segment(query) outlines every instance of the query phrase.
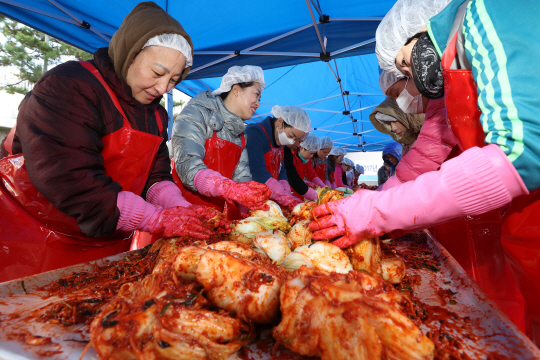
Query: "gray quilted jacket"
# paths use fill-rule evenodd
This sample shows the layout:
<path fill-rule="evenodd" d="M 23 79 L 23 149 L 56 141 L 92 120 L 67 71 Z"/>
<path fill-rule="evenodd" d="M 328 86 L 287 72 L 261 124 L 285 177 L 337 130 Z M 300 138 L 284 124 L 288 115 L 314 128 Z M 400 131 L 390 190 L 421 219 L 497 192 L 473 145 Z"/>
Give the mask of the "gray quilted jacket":
<path fill-rule="evenodd" d="M 207 168 L 204 162 L 206 140 L 212 137 L 215 130 L 217 137 L 234 143 L 241 146 L 241 134 L 245 128 L 245 124 L 241 118 L 227 109 L 219 96 L 213 96 L 210 92 L 206 91 L 198 94 L 190 100 L 175 120 L 173 128 L 173 133 L 171 141 L 173 154 L 178 175 L 184 185 L 193 190 L 197 190 L 194 186 L 194 178 L 198 171 Z M 234 171 L 232 179 L 239 182 L 244 182 L 252 180 L 249 167 L 247 151 L 245 147 Z M 247 135 L 245 138 L 247 144 Z"/>

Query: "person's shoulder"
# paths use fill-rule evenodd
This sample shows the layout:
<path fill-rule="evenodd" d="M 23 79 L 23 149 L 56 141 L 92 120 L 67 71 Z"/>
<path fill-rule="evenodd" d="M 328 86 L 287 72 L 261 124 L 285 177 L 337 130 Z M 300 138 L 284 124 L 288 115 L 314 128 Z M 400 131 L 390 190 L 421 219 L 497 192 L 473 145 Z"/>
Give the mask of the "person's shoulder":
<path fill-rule="evenodd" d="M 43 75 L 38 83 L 45 80 L 53 78 L 59 79 L 62 78 L 69 78 L 78 79 L 82 80 L 87 81 L 95 79 L 95 77 L 77 61 L 69 61 L 54 67 Z"/>
<path fill-rule="evenodd" d="M 253 124 L 248 124 L 245 129 L 245 132 L 251 136 L 259 136 L 264 135 L 264 130 L 261 123 L 251 123 Z"/>

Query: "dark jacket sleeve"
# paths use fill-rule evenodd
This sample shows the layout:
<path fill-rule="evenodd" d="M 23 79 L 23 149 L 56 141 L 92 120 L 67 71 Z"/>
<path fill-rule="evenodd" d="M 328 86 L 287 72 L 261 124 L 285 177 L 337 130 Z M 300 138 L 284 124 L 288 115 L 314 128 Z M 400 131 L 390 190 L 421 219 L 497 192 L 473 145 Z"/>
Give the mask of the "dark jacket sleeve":
<path fill-rule="evenodd" d="M 63 212 L 77 219 L 80 229 L 88 236 L 95 237 L 110 234 L 115 231 L 120 212 L 116 206 L 117 195 L 122 188 L 106 174 L 101 153 L 103 146 L 102 139 L 104 126 L 99 104 L 103 96 L 96 87 L 73 74 L 57 73 L 42 78 L 22 105 L 17 120 L 17 133 L 21 143 L 27 169 L 32 183 L 53 205 Z"/>
<path fill-rule="evenodd" d="M 298 173 L 294 164 L 294 156 L 295 156 L 289 148 L 285 146 L 284 149 L 284 167 L 287 173 L 288 180 L 289 184 L 293 190 L 297 192 L 298 194 L 303 195 L 307 192 L 309 188 L 301 177 Z"/>
<path fill-rule="evenodd" d="M 145 186 L 142 193 L 145 198 L 146 194 L 149 188 L 156 183 L 162 181 L 173 181 L 171 170 L 171 163 L 169 154 L 168 149 L 166 144 L 168 137 L 168 116 L 166 110 L 161 106 L 159 106 L 159 112 L 160 116 L 163 126 L 163 130 L 161 134 L 163 140 L 160 145 L 154 166 Z"/>
<path fill-rule="evenodd" d="M 260 126 L 256 125 L 257 126 L 247 126 L 245 132 L 249 140 L 246 144 L 249 160 L 249 165 L 253 180 L 264 184 L 271 176 L 270 172 L 267 170 L 265 160 L 265 153 L 270 150 L 270 145 L 266 136 Z"/>

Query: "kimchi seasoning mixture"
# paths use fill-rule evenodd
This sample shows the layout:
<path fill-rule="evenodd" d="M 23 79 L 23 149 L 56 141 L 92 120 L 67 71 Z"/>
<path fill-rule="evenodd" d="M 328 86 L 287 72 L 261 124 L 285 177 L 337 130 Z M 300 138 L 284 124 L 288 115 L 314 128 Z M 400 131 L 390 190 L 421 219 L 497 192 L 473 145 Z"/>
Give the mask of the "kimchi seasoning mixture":
<path fill-rule="evenodd" d="M 467 317 L 463 317 L 441 306 L 427 305 L 414 295 L 414 290 L 418 288 L 423 279 L 420 275 L 412 275 L 408 274 L 400 284 L 394 285 L 399 292 L 403 295 L 402 310 L 417 326 L 423 326 L 428 328 L 426 335 L 435 345 L 435 360 L 472 360 L 478 358 L 469 356 L 465 351 L 463 340 L 468 339 L 475 341 L 481 338 L 474 333 L 480 333 L 479 329 L 481 325 Z M 427 234 L 423 232 L 415 232 L 388 242 L 382 241 L 381 246 L 384 257 L 397 257 L 403 260 L 406 264 L 407 269 L 414 269 L 432 272 L 436 273 L 440 271 L 441 262 L 447 259 L 439 259 L 432 251 L 427 241 Z M 441 284 L 433 283 L 429 284 L 440 299 L 442 305 L 457 305 L 454 296 L 458 293 L 448 289 L 441 288 Z M 475 348 L 475 353 L 481 353 L 483 359 L 511 359 L 497 353 Z M 448 285 L 451 281 L 445 281 L 444 284 Z"/>
<path fill-rule="evenodd" d="M 93 270 L 73 273 L 39 289 L 46 292 L 44 298 L 59 297 L 59 301 L 37 310 L 33 313 L 33 320 L 38 322 L 62 325 L 66 327 L 77 324 L 89 325 L 97 314 L 114 299 L 123 285 L 141 280 L 151 273 L 156 263 L 158 252 L 149 252 L 150 245 L 139 253 L 101 266 L 95 265 Z M 468 339 L 475 341 L 479 339 L 475 333 L 480 324 L 467 317 L 460 316 L 444 307 L 426 304 L 414 294 L 422 281 L 422 276 L 414 274 L 408 273 L 400 284 L 393 285 L 403 297 L 400 310 L 418 326 L 428 330 L 425 334 L 435 345 L 435 360 L 470 360 L 475 359 L 466 354 L 463 340 Z M 416 232 L 381 244 L 383 258 L 400 258 L 405 262 L 407 270 L 412 269 L 439 273 L 443 259 L 438 259 L 429 246 L 425 232 Z M 181 281 L 176 285 L 179 293 L 177 297 L 183 299 L 182 306 L 191 306 L 196 303 L 202 307 L 215 310 L 217 314 L 226 313 L 206 303 L 199 287 Z M 433 284 L 435 292 L 441 301 L 441 305 L 454 305 L 456 293 L 448 289 L 444 289 L 438 284 Z M 165 313 L 172 305 L 176 306 L 176 302 L 167 297 L 156 301 L 144 303 L 142 308 L 157 305 L 161 313 Z M 51 340 L 24 332 L 12 335 L 20 341 L 28 343 L 46 343 Z M 484 359 L 507 359 L 507 357 L 486 351 L 475 349 L 475 353 L 481 352 Z M 244 348 L 237 353 L 241 359 L 249 359 L 258 352 L 250 348 Z M 263 353 L 277 346 L 272 338 L 264 340 Z M 269 280 L 263 276 L 259 276 L 254 283 L 261 285 Z M 192 239 L 178 242 L 178 247 L 191 244 Z M 210 244 L 223 239 L 217 238 L 206 242 Z M 117 321 L 115 315 L 105 321 Z M 270 328 L 264 326 L 257 329 L 258 332 Z M 288 358 L 289 354 L 283 353 L 284 358 Z M 12 318 L 16 318 L 18 314 L 12 314 Z"/>

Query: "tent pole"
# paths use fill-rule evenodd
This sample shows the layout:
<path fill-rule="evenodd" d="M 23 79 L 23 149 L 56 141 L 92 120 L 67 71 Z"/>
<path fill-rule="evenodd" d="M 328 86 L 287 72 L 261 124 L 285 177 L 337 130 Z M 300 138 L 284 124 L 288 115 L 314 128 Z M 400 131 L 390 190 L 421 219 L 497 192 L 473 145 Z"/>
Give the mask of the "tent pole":
<path fill-rule="evenodd" d="M 260 43 L 240 51 L 240 55 L 243 52 L 250 51 L 257 48 L 261 47 L 276 41 L 304 30 L 308 28 L 313 26 L 313 24 L 309 24 L 293 30 L 286 33 Z M 196 68 L 191 70 L 190 75 L 198 71 L 227 60 L 237 55 L 230 55 L 223 58 L 217 60 L 213 62 Z M 193 52 L 196 54 L 198 52 Z"/>
<path fill-rule="evenodd" d="M 350 113 L 353 113 L 361 111 L 372 108 L 377 107 L 379 104 L 375 105 L 373 105 L 358 109 L 350 111 L 352 112 Z"/>
<path fill-rule="evenodd" d="M 309 3 L 309 0 L 306 0 L 306 3 L 308 7 L 313 23 L 316 31 L 317 35 L 319 41 L 324 54 L 328 53 L 327 52 L 318 28 L 317 23 L 317 22 L 314 17 L 311 7 Z"/>
<path fill-rule="evenodd" d="M 313 0 L 310 0 L 313 5 L 313 6 L 319 15 L 320 16 L 324 15 L 322 14 L 322 10 L 317 6 Z"/>
<path fill-rule="evenodd" d="M 332 17 L 331 20 L 334 21 L 382 21 L 383 19 L 383 17 Z"/>
<path fill-rule="evenodd" d="M 72 19 L 54 14 L 49 12 L 44 11 L 40 9 L 23 4 L 20 3 L 15 1 L 9 0 L 0 0 L 0 2 L 32 12 L 59 20 L 68 23 L 79 26 L 80 24 L 76 21 Z"/>
<path fill-rule="evenodd" d="M 54 0 L 47 0 L 48 2 L 52 4 L 66 14 L 78 22 L 81 27 L 85 27 L 84 24 L 87 23 L 79 19 L 66 10 L 59 4 Z M 87 28 L 108 43 L 110 42 L 110 39 L 107 39 L 103 34 L 96 31 L 94 26 L 90 26 Z"/>
<path fill-rule="evenodd" d="M 350 46 L 336 51 L 332 53 L 332 56 L 335 56 L 348 51 L 367 45 L 375 42 L 375 38 L 373 38 L 368 40 L 367 40 Z"/>

